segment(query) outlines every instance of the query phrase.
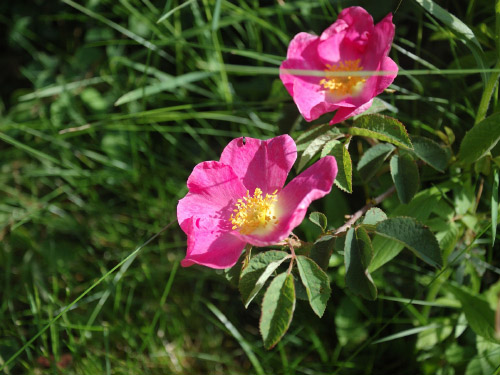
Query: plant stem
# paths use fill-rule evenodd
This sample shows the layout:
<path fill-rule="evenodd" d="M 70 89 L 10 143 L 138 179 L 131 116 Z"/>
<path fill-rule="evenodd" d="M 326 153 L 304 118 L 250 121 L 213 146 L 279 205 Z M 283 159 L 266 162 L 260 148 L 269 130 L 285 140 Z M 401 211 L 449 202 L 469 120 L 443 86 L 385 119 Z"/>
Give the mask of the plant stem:
<path fill-rule="evenodd" d="M 385 192 L 378 196 L 372 200 L 366 205 L 359 210 L 354 213 L 346 223 L 342 226 L 335 230 L 333 234 L 337 236 L 344 233 L 364 214 L 371 208 L 379 204 L 386 199 L 395 192 L 395 186 L 393 186 Z"/>

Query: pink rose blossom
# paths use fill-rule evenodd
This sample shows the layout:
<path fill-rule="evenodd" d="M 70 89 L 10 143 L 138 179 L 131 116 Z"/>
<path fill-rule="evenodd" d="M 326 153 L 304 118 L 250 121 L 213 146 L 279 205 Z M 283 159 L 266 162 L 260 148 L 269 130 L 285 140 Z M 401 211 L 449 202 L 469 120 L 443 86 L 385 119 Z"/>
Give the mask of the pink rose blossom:
<path fill-rule="evenodd" d="M 290 136 L 283 135 L 264 141 L 247 137 L 245 144 L 241 138 L 234 139 L 226 146 L 219 161 L 208 161 L 197 164 L 187 181 L 189 192 L 178 204 L 177 209 L 178 222 L 188 238 L 187 245 L 187 255 L 181 264 L 186 267 L 196 263 L 208 267 L 220 269 L 232 267 L 237 261 L 247 243 L 257 246 L 266 246 L 278 243 L 289 236 L 292 230 L 301 223 L 311 202 L 324 196 L 329 193 L 337 173 L 335 157 L 329 156 L 322 158 L 283 187 L 288 174 L 297 157 L 296 145 Z"/>
<path fill-rule="evenodd" d="M 287 58 L 280 67 L 280 77 L 306 121 L 312 121 L 327 113 L 337 110 L 330 124 L 338 123 L 348 118 L 366 111 L 371 105 L 374 97 L 381 93 L 392 83 L 398 72 L 398 67 L 388 55 L 395 32 L 395 26 L 392 22 L 392 14 L 388 14 L 381 22 L 374 26 L 372 16 L 362 7 L 348 7 L 340 13 L 337 20 L 318 37 L 304 32 L 297 34 L 289 44 Z M 385 71 L 388 75 L 345 76 L 335 75 L 335 72 L 348 72 L 351 71 Z M 325 72 L 324 76 L 303 76 L 289 70 L 305 70 Z"/>

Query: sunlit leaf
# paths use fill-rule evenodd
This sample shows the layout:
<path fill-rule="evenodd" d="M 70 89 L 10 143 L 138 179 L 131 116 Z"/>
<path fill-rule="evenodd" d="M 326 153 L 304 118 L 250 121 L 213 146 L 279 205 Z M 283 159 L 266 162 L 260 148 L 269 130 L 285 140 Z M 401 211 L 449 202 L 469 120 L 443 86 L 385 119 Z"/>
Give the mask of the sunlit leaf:
<path fill-rule="evenodd" d="M 391 117 L 380 115 L 367 115 L 359 118 L 354 122 L 353 126 L 348 129 L 349 134 L 374 138 L 383 141 L 388 142 L 401 147 L 411 149 L 413 148 L 412 144 L 408 136 L 406 129 L 402 123 Z"/>
<path fill-rule="evenodd" d="M 286 332 L 291 322 L 295 305 L 295 293 L 293 277 L 291 274 L 283 273 L 275 277 L 268 288 L 263 299 L 261 317 L 259 326 L 265 348 L 270 349 L 275 346 Z"/>
<path fill-rule="evenodd" d="M 312 212 L 309 216 L 309 220 L 321 228 L 323 232 L 326 230 L 327 224 L 327 219 L 325 215 L 323 213 L 319 212 Z"/>
<path fill-rule="evenodd" d="M 474 162 L 484 156 L 497 144 L 500 139 L 500 112 L 492 115 L 477 124 L 470 130 L 466 134 L 461 143 L 458 158 L 464 163 L 469 164 Z"/>
<path fill-rule="evenodd" d="M 329 278 L 321 268 L 312 260 L 304 256 L 298 256 L 296 259 L 299 272 L 303 285 L 305 286 L 310 304 L 315 314 L 321 318 L 326 308 L 326 305 L 331 293 Z"/>
<path fill-rule="evenodd" d="M 260 253 L 253 257 L 250 261 L 248 265 L 241 273 L 239 284 L 239 288 L 245 307 L 247 307 L 264 285 L 273 272 L 287 259 L 291 256 L 283 251 L 278 251 L 272 250 L 266 252 Z"/>

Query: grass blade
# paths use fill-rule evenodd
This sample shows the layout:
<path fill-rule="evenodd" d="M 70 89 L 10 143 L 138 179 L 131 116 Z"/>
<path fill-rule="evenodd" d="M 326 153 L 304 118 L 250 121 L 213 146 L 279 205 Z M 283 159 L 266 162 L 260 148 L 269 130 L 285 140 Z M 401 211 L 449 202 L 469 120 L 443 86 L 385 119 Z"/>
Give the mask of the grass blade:
<path fill-rule="evenodd" d="M 258 375 L 266 375 L 251 347 L 248 343 L 230 321 L 226 317 L 216 306 L 211 303 L 207 301 L 205 304 L 210 310 L 228 330 L 238 342 L 248 357 Z"/>

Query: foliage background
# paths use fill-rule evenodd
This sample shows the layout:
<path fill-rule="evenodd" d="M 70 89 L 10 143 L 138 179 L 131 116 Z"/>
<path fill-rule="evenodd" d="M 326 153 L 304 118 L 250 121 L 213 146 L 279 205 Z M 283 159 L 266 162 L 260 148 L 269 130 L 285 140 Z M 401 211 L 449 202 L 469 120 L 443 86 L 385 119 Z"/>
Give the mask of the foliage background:
<path fill-rule="evenodd" d="M 1 155 L 0 198 L 0 366 L 36 335 L 40 334 L 2 372 L 16 374 L 64 373 L 219 374 L 328 374 L 499 374 L 500 349 L 468 328 L 458 300 L 446 286 L 458 281 L 495 306 L 500 258 L 491 243 L 491 231 L 482 231 L 489 219 L 492 178 L 488 164 L 464 170 L 453 167 L 441 175 L 422 168 L 421 190 L 447 181 L 453 190 L 448 196 L 459 224 L 453 245 L 458 249 L 466 248 L 477 236 L 479 240 L 433 289 L 425 288 L 435 272 L 406 252 L 373 274 L 381 296 L 374 302 L 363 301 L 344 288 L 343 260 L 335 254 L 330 274 L 333 294 L 323 319 L 316 318 L 305 303 L 298 303 L 290 331 L 272 352 L 263 349 L 258 332 L 259 306 L 254 303 L 245 311 L 236 287 L 225 280 L 224 273 L 198 267 L 178 268 L 185 251 L 185 237 L 175 223 L 90 291 L 92 284 L 175 218 L 176 201 L 186 194 L 185 180 L 196 163 L 217 158 L 227 141 L 241 135 L 264 138 L 287 132 L 297 135 L 310 126 L 301 120 L 276 73 L 261 68 L 280 66 L 290 39 L 300 30 L 319 33 L 334 21 L 339 10 L 352 5 L 364 6 L 377 21 L 392 11 L 397 32 L 391 55 L 403 71 L 391 87 L 396 91 L 380 96 L 391 105 L 388 113 L 404 123 L 412 135 L 424 135 L 444 144 L 454 156 L 466 131 L 472 127 L 484 85 L 480 74 L 468 74 L 464 69 L 481 68 L 463 39 L 413 1 L 215 1 L 85 0 L 41 1 L 0 3 L 0 67 L 0 151 Z M 473 29 L 485 53 L 480 56 L 485 69 L 493 66 L 497 58 L 494 2 L 490 0 L 461 1 L 446 0 L 438 3 Z M 325 212 L 335 228 L 376 193 L 356 180 L 353 195 L 336 190 L 312 208 Z M 460 69 L 456 74 L 404 74 L 405 70 L 431 70 Z M 306 221 L 297 232 L 310 241 L 319 232 Z M 85 290 L 89 292 L 46 330 L 42 329 Z M 398 205 L 396 196 L 383 203 L 388 214 Z M 497 90 L 490 107 L 490 113 L 499 111 Z"/>

